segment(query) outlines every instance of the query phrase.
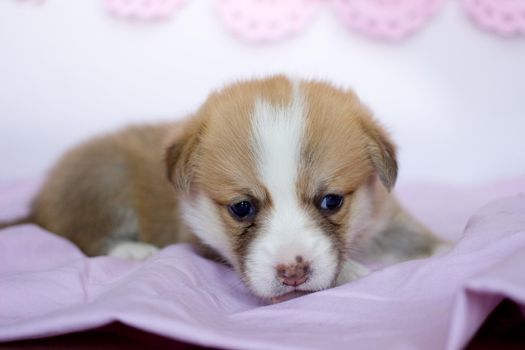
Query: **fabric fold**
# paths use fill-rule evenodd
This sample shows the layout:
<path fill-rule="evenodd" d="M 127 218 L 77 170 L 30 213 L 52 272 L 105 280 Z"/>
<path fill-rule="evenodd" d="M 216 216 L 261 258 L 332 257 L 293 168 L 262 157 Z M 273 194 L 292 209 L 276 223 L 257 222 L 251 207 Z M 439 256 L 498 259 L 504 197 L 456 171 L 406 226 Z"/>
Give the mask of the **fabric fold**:
<path fill-rule="evenodd" d="M 191 246 L 182 244 L 166 247 L 142 263 L 131 262 L 109 257 L 86 258 L 73 244 L 33 225 L 22 225 L 0 230 L 0 342 L 58 335 L 100 327 L 115 321 L 163 336 L 190 343 L 221 348 L 244 349 L 315 349 L 324 348 L 345 349 L 350 346 L 361 349 L 389 348 L 462 349 L 495 306 L 505 297 L 525 307 L 525 195 L 514 195 L 491 203 L 452 222 L 443 222 L 443 227 L 466 227 L 463 231 L 456 230 L 457 243 L 451 251 L 426 259 L 410 261 L 381 269 L 358 281 L 273 305 L 266 305 L 247 290 L 231 269 L 196 255 Z M 413 212 L 425 222 L 433 220 L 424 214 L 438 212 L 440 206 L 466 211 L 461 200 L 466 193 L 451 191 L 446 197 L 426 202 Z M 23 211 L 22 205 L 27 205 L 30 191 L 23 184 L 20 189 L 19 207 L 10 209 L 13 213 Z M 0 211 L 10 205 L 0 196 Z M 415 191 L 422 198 L 431 191 Z M 9 200 L 14 198 L 11 190 Z"/>

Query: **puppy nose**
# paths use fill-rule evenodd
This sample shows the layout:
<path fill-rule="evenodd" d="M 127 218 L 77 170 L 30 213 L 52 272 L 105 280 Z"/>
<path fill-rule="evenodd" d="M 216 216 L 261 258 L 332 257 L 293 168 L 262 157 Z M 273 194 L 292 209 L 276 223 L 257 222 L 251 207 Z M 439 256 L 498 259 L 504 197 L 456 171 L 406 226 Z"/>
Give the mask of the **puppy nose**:
<path fill-rule="evenodd" d="M 296 256 L 295 263 L 289 264 L 279 264 L 276 268 L 278 277 L 281 282 L 286 285 L 296 287 L 306 282 L 310 274 L 310 267 L 309 263 L 305 261 L 301 256 Z"/>

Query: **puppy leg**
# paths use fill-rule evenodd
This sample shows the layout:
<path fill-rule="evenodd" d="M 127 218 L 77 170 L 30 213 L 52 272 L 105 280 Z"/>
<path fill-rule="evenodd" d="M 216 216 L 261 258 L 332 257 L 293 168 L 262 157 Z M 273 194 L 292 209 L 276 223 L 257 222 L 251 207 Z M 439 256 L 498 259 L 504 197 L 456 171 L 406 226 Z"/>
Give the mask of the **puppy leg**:
<path fill-rule="evenodd" d="M 374 177 L 364 186 L 355 192 L 353 202 L 353 214 L 350 223 L 352 229 L 348 244 L 349 257 L 362 263 L 376 267 L 413 259 L 427 257 L 449 249 L 451 244 L 434 235 L 431 231 L 412 216 L 401 206 L 393 194 L 389 193 L 379 180 Z"/>
<path fill-rule="evenodd" d="M 344 284 L 365 276 L 370 273 L 369 269 L 362 265 L 350 259 L 348 259 L 342 263 L 341 269 L 335 283 L 336 286 L 342 285 Z"/>
<path fill-rule="evenodd" d="M 373 258 L 377 262 L 388 264 L 414 259 L 427 257 L 442 252 L 446 251 L 451 247 L 451 243 L 445 241 L 437 237 L 427 228 L 415 219 L 395 202 L 394 209 L 386 220 L 384 225 L 377 233 L 372 235 L 366 248 L 366 255 Z"/>
<path fill-rule="evenodd" d="M 158 251 L 157 247 L 147 243 L 134 241 L 120 241 L 113 246 L 109 251 L 108 255 L 120 258 L 131 260 L 144 260 Z"/>

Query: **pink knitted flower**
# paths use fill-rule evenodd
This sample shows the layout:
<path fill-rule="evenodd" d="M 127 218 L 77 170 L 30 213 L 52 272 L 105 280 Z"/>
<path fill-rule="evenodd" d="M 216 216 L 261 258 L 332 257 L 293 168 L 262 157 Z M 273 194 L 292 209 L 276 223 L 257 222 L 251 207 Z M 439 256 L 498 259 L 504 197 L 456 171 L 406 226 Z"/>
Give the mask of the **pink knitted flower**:
<path fill-rule="evenodd" d="M 406 37 L 424 26 L 439 9 L 444 0 L 214 0 L 218 17 L 229 30 L 242 39 L 254 42 L 274 41 L 297 33 L 305 29 L 314 19 L 321 5 L 331 6 L 338 15 L 346 27 L 375 38 L 395 40 Z M 466 12 L 479 26 L 506 36 L 517 35 L 525 35 L 525 0 L 457 0 L 462 4 Z M 167 18 L 184 4 L 188 0 L 102 0 L 104 7 L 114 15 L 129 19 L 149 20 Z M 16 0 L 21 3 L 41 4 L 47 0 Z"/>
<path fill-rule="evenodd" d="M 236 35 L 244 39 L 251 41 L 263 41 L 279 39 L 296 33 L 300 31 L 308 24 L 315 14 L 322 0 L 216 0 L 216 9 L 219 16 L 226 27 Z"/>
<path fill-rule="evenodd" d="M 525 34 L 525 0 L 461 0 L 466 11 L 480 26 L 506 36 Z"/>
<path fill-rule="evenodd" d="M 423 26 L 438 9 L 443 0 L 333 0 L 333 5 L 336 9 L 344 23 L 349 28 L 377 38 L 388 39 L 397 39 L 402 38 L 414 32 Z"/>
<path fill-rule="evenodd" d="M 104 6 L 113 14 L 119 17 L 130 18 L 142 20 L 148 20 L 166 18 L 173 12 L 184 4 L 186 0 L 103 0 Z"/>

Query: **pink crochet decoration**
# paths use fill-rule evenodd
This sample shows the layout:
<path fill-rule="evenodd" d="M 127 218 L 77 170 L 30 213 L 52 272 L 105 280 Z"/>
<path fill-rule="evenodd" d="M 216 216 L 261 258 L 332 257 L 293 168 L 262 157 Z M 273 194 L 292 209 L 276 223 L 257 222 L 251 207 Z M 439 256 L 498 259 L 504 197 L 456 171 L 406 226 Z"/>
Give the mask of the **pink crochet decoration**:
<path fill-rule="evenodd" d="M 217 12 L 224 25 L 237 36 L 246 40 L 258 42 L 279 39 L 289 36 L 302 30 L 312 19 L 319 7 L 322 0 L 216 0 L 215 3 Z"/>
<path fill-rule="evenodd" d="M 445 0 L 214 0 L 217 14 L 226 27 L 237 36 L 247 41 L 256 42 L 273 41 L 287 37 L 302 31 L 313 21 L 321 5 L 331 6 L 347 28 L 378 39 L 395 40 L 404 38 L 422 28 L 439 9 Z M 457 0 L 464 8 L 467 13 L 480 27 L 507 36 L 525 35 L 525 0 Z M 104 8 L 116 16 L 130 19 L 149 20 L 168 18 L 188 0 L 102 0 Z M 21 3 L 41 4 L 47 0 L 16 0 Z"/>
<path fill-rule="evenodd" d="M 144 20 L 150 20 L 167 18 L 177 9 L 181 7 L 187 0 L 103 0 L 103 4 L 109 12 L 116 16 L 126 18 Z"/>
<path fill-rule="evenodd" d="M 403 38 L 421 28 L 439 8 L 443 0 L 333 0 L 333 5 L 337 11 L 345 25 L 349 28 L 374 37 L 384 39 L 398 39 Z"/>
<path fill-rule="evenodd" d="M 472 18 L 482 27 L 506 36 L 525 34 L 525 0 L 461 0 L 465 9 Z"/>

